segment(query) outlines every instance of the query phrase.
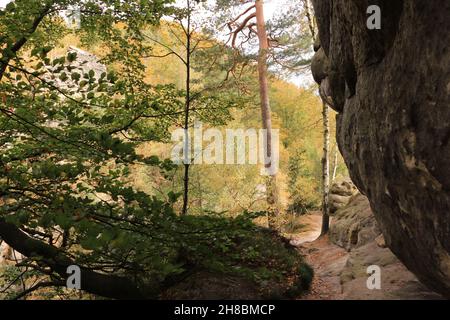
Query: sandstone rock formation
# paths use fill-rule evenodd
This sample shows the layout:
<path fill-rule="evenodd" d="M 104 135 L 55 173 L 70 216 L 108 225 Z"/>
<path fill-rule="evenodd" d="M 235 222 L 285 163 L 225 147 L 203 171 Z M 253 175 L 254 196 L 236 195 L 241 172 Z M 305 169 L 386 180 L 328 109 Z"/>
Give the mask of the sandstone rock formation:
<path fill-rule="evenodd" d="M 352 300 L 379 299 L 383 300 L 390 299 L 412 300 L 443 299 L 440 295 L 426 288 L 399 260 L 385 244 L 383 236 L 377 225 L 368 200 L 365 196 L 358 194 L 352 197 L 348 205 L 338 210 L 333 217 L 330 229 L 329 238 L 323 237 L 309 243 L 302 243 L 298 245 L 315 271 L 312 292 L 303 298 L 310 299 L 337 299 Z M 380 289 L 370 290 L 367 286 L 367 268 L 373 265 L 380 267 Z"/>
<path fill-rule="evenodd" d="M 408 271 L 405 267 L 384 243 L 384 238 L 379 229 L 367 198 L 360 194 L 356 194 L 351 200 L 347 206 L 339 210 L 334 217 L 330 230 L 330 240 L 334 243 L 350 252 L 343 268 L 339 273 L 339 278 L 344 299 L 442 299 L 439 295 L 434 293 L 422 285 L 412 273 Z M 380 266 L 381 276 L 381 290 L 367 290 L 367 268 L 370 264 Z"/>
<path fill-rule="evenodd" d="M 321 39 L 321 47 L 313 64 L 313 70 L 316 81 L 325 85 L 326 96 L 331 96 L 333 108 L 339 112 L 337 119 L 337 137 L 340 149 L 355 184 L 369 199 L 388 246 L 419 279 L 430 287 L 450 298 L 450 165 L 450 60 L 450 2 L 446 0 L 425 1 L 413 0 L 343 0 L 337 1 L 313 0 Z M 366 11 L 369 5 L 378 5 L 381 9 L 382 28 L 378 30 L 369 30 L 366 25 L 367 16 Z"/>
<path fill-rule="evenodd" d="M 330 210 L 330 214 L 334 214 L 337 210 L 346 206 L 349 202 L 352 197 L 358 193 L 357 189 L 353 183 L 349 178 L 342 178 L 344 179 L 339 179 L 334 182 L 333 183 L 330 189 L 329 202 Z"/>
<path fill-rule="evenodd" d="M 369 202 L 366 197 L 360 194 L 358 194 L 353 197 L 348 205 L 337 211 L 333 218 L 329 235 L 331 241 L 347 250 L 350 250 L 364 245 L 371 241 L 373 241 L 381 234 L 374 216 L 370 208 Z"/>
<path fill-rule="evenodd" d="M 2 241 L 0 241 L 0 266 L 1 266 L 10 262 L 11 259 L 12 261 L 12 248 L 4 242 Z"/>

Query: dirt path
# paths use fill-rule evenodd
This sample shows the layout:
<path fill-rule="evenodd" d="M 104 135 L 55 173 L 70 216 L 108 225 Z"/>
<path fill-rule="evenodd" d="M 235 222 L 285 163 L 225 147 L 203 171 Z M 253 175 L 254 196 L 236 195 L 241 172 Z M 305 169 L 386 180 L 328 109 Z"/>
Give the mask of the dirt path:
<path fill-rule="evenodd" d="M 314 211 L 306 215 L 302 215 L 297 218 L 299 224 L 304 226 L 301 231 L 297 233 L 290 236 L 291 244 L 295 246 L 299 246 L 305 243 L 312 242 L 318 238 L 320 234 L 321 230 L 321 212 L 317 211 Z"/>
<path fill-rule="evenodd" d="M 298 298 L 304 300 L 322 300 L 365 299 L 374 300 L 397 299 L 418 300 L 441 299 L 442 297 L 424 287 L 417 279 L 395 256 L 388 248 L 379 245 L 376 241 L 372 241 L 365 245 L 348 251 L 332 243 L 327 237 L 317 238 L 320 234 L 321 224 L 321 212 L 315 212 L 299 217 L 299 223 L 306 226 L 299 232 L 290 236 L 292 244 L 297 247 L 304 257 L 306 261 L 314 270 L 315 274 L 310 292 Z M 366 283 L 367 279 L 367 266 L 372 264 L 381 266 L 382 276 L 382 286 L 380 290 L 369 290 Z"/>
<path fill-rule="evenodd" d="M 317 211 L 298 218 L 300 223 L 305 225 L 301 232 L 291 236 L 291 244 L 297 247 L 304 256 L 306 261 L 314 270 L 315 274 L 310 292 L 299 299 L 308 300 L 329 300 L 342 299 L 341 295 L 342 291 L 339 275 L 344 267 L 349 255 L 347 251 L 335 245 L 330 243 L 327 237 L 318 239 L 320 235 L 321 227 L 321 212 Z"/>
<path fill-rule="evenodd" d="M 314 269 L 314 274 L 315 274 L 310 292 L 304 296 L 300 297 L 300 299 L 311 300 L 337 300 L 342 299 L 342 287 L 340 283 L 340 275 L 346 263 L 350 253 L 335 245 L 330 243 L 327 237 L 326 237 L 315 240 L 314 242 L 306 242 L 299 246 L 298 247 L 300 251 L 305 257 L 306 262 Z"/>

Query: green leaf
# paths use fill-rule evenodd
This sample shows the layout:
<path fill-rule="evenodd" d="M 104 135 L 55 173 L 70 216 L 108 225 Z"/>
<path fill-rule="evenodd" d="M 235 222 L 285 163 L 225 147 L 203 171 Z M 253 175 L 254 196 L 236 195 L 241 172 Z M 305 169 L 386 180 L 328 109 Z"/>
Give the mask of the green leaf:
<path fill-rule="evenodd" d="M 73 62 L 75 61 L 77 57 L 77 53 L 75 52 L 70 52 L 69 54 L 68 52 L 67 59 L 69 62 Z"/>

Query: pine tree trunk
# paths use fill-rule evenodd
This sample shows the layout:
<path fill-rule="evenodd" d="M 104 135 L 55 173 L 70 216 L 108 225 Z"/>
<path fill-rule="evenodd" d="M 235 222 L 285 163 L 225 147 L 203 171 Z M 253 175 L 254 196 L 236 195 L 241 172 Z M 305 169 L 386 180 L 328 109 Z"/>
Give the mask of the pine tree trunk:
<path fill-rule="evenodd" d="M 329 230 L 329 185 L 330 181 L 329 174 L 329 149 L 330 143 L 329 120 L 329 108 L 327 104 L 323 102 L 323 123 L 324 135 L 323 156 L 322 163 L 323 185 L 323 196 L 322 211 L 323 211 L 321 236 L 327 234 Z"/>
<path fill-rule="evenodd" d="M 262 121 L 263 129 L 267 129 L 267 139 L 264 152 L 267 157 L 272 158 L 272 133 L 271 112 L 269 96 L 269 92 L 267 72 L 267 60 L 269 47 L 264 15 L 264 4 L 263 0 L 255 0 L 256 12 L 257 27 L 259 44 L 258 69 L 261 105 Z M 273 217 L 278 213 L 277 203 L 278 203 L 276 178 L 276 174 L 270 171 L 272 164 L 269 162 L 266 166 L 266 170 L 269 174 L 269 175 L 266 181 L 266 189 L 267 201 L 269 208 L 269 226 L 273 226 Z"/>

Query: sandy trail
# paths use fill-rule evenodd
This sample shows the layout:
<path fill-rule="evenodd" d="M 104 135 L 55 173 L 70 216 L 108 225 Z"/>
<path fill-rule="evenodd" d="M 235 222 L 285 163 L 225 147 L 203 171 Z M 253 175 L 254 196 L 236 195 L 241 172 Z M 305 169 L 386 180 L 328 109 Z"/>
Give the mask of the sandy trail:
<path fill-rule="evenodd" d="M 319 238 L 321 227 L 321 212 L 313 212 L 310 214 L 299 217 L 299 223 L 305 226 L 301 231 L 291 236 L 291 244 L 297 247 L 304 257 L 306 262 L 314 269 L 314 277 L 310 292 L 297 298 L 303 300 L 362 300 L 384 300 L 388 299 L 415 300 L 442 299 L 442 297 L 423 286 L 417 279 L 395 256 L 388 248 L 381 246 L 374 240 L 363 246 L 348 251 L 332 243 L 327 236 Z M 378 290 L 369 290 L 366 283 L 367 279 L 367 268 L 369 264 L 381 265 L 382 269 L 382 288 Z"/>
<path fill-rule="evenodd" d="M 339 275 L 345 264 L 349 255 L 347 251 L 329 242 L 327 237 L 319 239 L 321 228 L 322 216 L 320 211 L 315 211 L 299 217 L 299 222 L 305 226 L 300 232 L 290 237 L 290 243 L 298 248 L 305 257 L 306 262 L 314 269 L 315 274 L 310 292 L 299 298 L 307 300 L 322 300 L 341 299 L 342 288 L 341 287 Z"/>

